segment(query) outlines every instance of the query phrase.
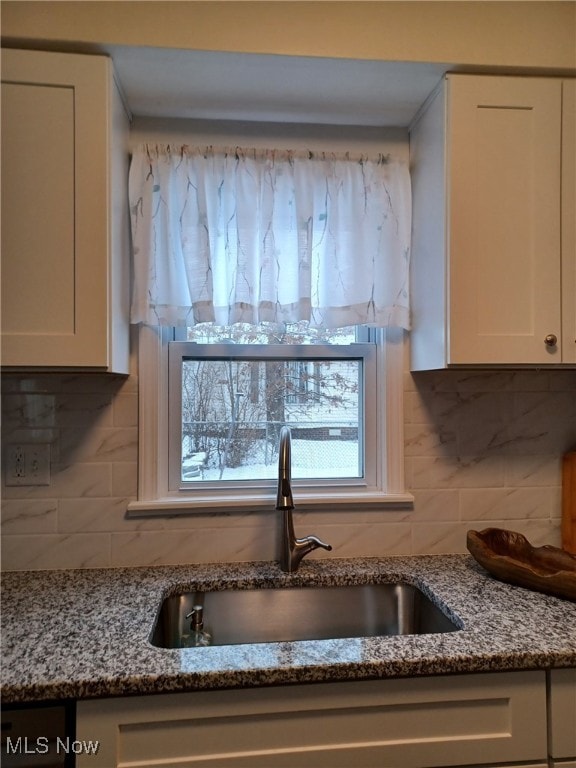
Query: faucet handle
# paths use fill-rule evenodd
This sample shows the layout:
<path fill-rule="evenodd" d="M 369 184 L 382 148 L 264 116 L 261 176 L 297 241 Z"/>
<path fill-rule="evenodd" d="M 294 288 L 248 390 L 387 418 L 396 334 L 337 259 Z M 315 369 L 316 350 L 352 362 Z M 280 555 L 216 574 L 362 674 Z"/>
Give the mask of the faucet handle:
<path fill-rule="evenodd" d="M 318 548 L 322 548 L 328 551 L 332 551 L 332 546 L 322 541 L 317 537 L 313 535 L 305 537 L 301 539 L 296 539 L 296 544 L 297 548 L 306 548 L 306 553 Z"/>
<path fill-rule="evenodd" d="M 332 551 L 332 546 L 323 542 L 323 541 L 314 536 L 311 537 L 314 540 L 319 548 L 322 548 L 328 551 Z"/>

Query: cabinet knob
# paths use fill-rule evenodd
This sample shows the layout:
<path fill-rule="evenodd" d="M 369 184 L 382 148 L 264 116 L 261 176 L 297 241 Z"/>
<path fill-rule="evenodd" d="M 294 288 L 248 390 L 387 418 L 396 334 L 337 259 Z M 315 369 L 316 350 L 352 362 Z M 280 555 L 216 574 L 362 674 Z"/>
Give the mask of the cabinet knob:
<path fill-rule="evenodd" d="M 544 343 L 549 347 L 553 347 L 557 345 L 557 340 L 558 342 L 557 336 L 554 334 L 549 334 L 544 338 Z"/>

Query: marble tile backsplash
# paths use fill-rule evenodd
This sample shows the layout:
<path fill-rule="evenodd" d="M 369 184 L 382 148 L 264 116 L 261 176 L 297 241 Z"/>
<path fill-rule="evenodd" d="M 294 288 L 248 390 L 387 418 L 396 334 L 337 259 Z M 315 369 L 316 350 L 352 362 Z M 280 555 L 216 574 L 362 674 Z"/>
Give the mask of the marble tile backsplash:
<path fill-rule="evenodd" d="M 315 556 L 343 557 L 465 552 L 466 530 L 495 526 L 520 531 L 534 544 L 560 544 L 561 487 L 561 456 L 576 445 L 576 371 L 541 370 L 537 371 L 443 371 L 405 375 L 405 462 L 407 486 L 415 498 L 413 509 L 296 513 L 295 523 L 300 533 L 314 533 L 333 544 L 333 553 Z M 27 375 L 6 374 L 2 379 L 2 447 L 15 443 L 49 443 L 51 451 L 51 485 L 22 487 L 5 485 L 5 461 L 2 470 L 2 566 L 4 570 L 77 568 L 277 559 L 277 520 L 273 511 L 199 515 L 168 518 L 126 519 L 126 503 L 136 496 L 138 445 L 137 377 L 51 374 Z"/>

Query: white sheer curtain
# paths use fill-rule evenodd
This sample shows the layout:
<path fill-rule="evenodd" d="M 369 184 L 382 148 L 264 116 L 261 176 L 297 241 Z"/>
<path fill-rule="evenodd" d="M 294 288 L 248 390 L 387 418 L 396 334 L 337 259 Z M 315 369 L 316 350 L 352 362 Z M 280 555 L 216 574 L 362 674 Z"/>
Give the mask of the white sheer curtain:
<path fill-rule="evenodd" d="M 373 158 L 325 153 L 145 144 L 135 150 L 130 167 L 130 200 L 134 265 L 132 323 L 191 326 L 204 321 L 218 324 L 308 321 L 312 327 L 337 327 L 360 324 L 409 328 L 409 264 L 411 217 L 410 179 L 406 165 L 384 156 Z"/>

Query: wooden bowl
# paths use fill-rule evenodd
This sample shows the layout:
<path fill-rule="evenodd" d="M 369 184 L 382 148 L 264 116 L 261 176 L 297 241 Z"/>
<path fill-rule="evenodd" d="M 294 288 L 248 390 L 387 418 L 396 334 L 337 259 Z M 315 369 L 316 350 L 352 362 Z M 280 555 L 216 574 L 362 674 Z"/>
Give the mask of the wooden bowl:
<path fill-rule="evenodd" d="M 472 555 L 487 571 L 500 580 L 576 602 L 576 557 L 563 550 L 549 545 L 534 548 L 522 534 L 504 529 L 488 528 L 480 532 L 469 530 L 467 536 L 467 548 Z"/>

